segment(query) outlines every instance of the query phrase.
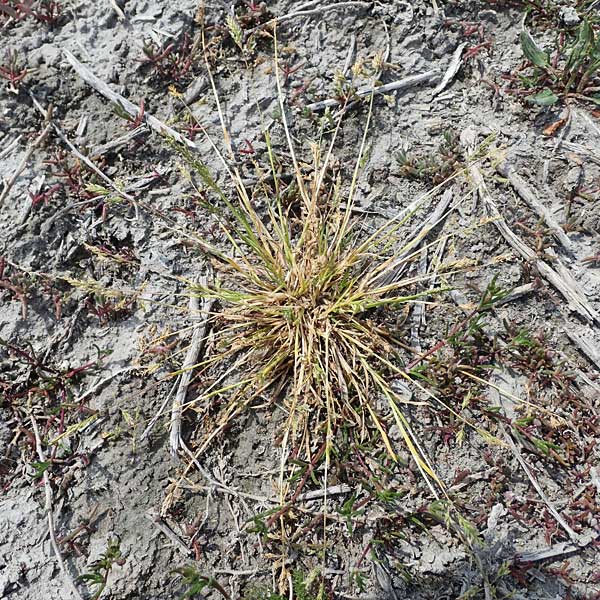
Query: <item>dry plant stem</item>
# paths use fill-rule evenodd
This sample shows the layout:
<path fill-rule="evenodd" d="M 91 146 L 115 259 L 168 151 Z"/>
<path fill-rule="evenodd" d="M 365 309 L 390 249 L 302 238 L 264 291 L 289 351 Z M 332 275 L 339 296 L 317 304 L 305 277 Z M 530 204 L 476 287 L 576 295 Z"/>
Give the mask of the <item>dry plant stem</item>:
<path fill-rule="evenodd" d="M 58 126 L 52 121 L 52 126 L 59 137 L 69 148 L 73 155 L 76 157 L 95 173 L 119 196 L 128 202 L 137 209 L 137 207 L 141 208 L 147 212 L 161 218 L 162 220 L 171 225 L 176 225 L 176 222 L 167 215 L 154 208 L 147 203 L 137 200 L 125 191 L 120 188 L 102 171 L 86 156 L 81 153 Z M 206 253 L 212 256 L 215 256 L 215 250 L 211 248 L 200 239 L 180 230 L 176 230 L 180 233 L 183 233 L 189 237 L 193 237 L 195 243 Z M 37 109 L 43 114 L 47 113 L 31 91 L 30 96 Z"/>
<path fill-rule="evenodd" d="M 465 42 L 458 46 L 454 53 L 450 63 L 442 79 L 433 92 L 433 97 L 437 96 L 448 87 L 459 70 L 462 64 L 462 56 L 464 49 L 469 45 Z"/>
<path fill-rule="evenodd" d="M 517 562 L 526 563 L 540 562 L 549 560 L 553 561 L 570 556 L 579 552 L 595 540 L 592 539 L 580 544 L 574 544 L 566 542 L 560 543 L 552 547 L 546 549 L 529 552 L 521 553 L 516 556 Z"/>
<path fill-rule="evenodd" d="M 546 224 L 550 229 L 555 237 L 565 249 L 570 250 L 572 245 L 570 240 L 549 209 L 542 204 L 538 199 L 536 195 L 523 178 L 521 178 L 510 164 L 505 162 L 497 166 L 497 171 L 508 180 L 520 196 L 526 203 Z"/>
<path fill-rule="evenodd" d="M 148 132 L 148 128 L 143 124 L 124 135 L 111 141 L 93 148 L 92 149 L 89 154 L 90 157 L 99 157 L 114 149 L 126 144 L 147 132 Z"/>
<path fill-rule="evenodd" d="M 117 0 L 110 0 L 110 2 L 111 6 L 117 15 L 120 21 L 121 20 L 125 20 L 127 18 L 126 17 L 123 11 L 119 6 L 116 1 Z"/>
<path fill-rule="evenodd" d="M 379 285 L 388 285 L 398 281 L 400 277 L 408 256 L 414 253 L 433 228 L 442 222 L 447 213 L 447 210 L 453 198 L 453 193 L 452 189 L 448 189 L 444 193 L 431 214 L 420 224 L 412 231 L 408 237 L 412 241 L 403 251 L 389 268 L 387 273 L 377 281 Z"/>
<path fill-rule="evenodd" d="M 35 151 L 46 138 L 52 126 L 52 122 L 48 122 L 42 132 L 30 146 L 10 179 L 6 184 L 0 196 L 0 208 L 2 205 L 4 200 L 22 172 L 25 168 L 34 151 Z M 49 111 L 46 118 L 50 119 Z"/>
<path fill-rule="evenodd" d="M 597 346 L 594 345 L 591 337 L 582 335 L 567 328 L 565 331 L 567 335 L 579 350 L 594 364 L 600 369 L 600 353 Z"/>
<path fill-rule="evenodd" d="M 533 283 L 529 283 L 514 288 L 503 298 L 500 299 L 495 302 L 495 305 L 498 306 L 512 302 L 535 291 L 537 286 Z"/>
<path fill-rule="evenodd" d="M 135 205 L 136 200 L 130 195 L 118 188 L 110 178 L 106 175 L 87 157 L 81 153 L 67 137 L 61 129 L 52 121 L 52 126 L 59 137 L 69 148 L 71 152 L 89 168 L 97 174 L 104 182 L 108 184 L 113 191 L 126 200 Z M 37 109 L 43 114 L 46 112 L 37 99 L 31 92 L 30 95 L 33 102 Z"/>
<path fill-rule="evenodd" d="M 351 487 L 345 484 L 341 484 L 337 485 L 331 486 L 324 489 L 315 490 L 299 494 L 296 499 L 298 501 L 308 501 L 321 498 L 325 495 L 327 495 L 327 497 L 337 495 L 349 493 L 353 491 Z"/>
<path fill-rule="evenodd" d="M 84 600 L 82 596 L 79 592 L 70 574 L 67 569 L 60 551 L 56 536 L 54 524 L 52 504 L 53 502 L 53 497 L 51 485 L 47 471 L 46 469 L 43 474 L 43 478 L 45 494 L 45 511 L 47 515 L 49 533 L 51 544 L 63 575 L 69 587 L 76 598 L 80 600 Z M 41 463 L 46 463 L 46 456 L 42 444 L 37 423 L 30 406 L 30 418 L 35 438 L 36 446 L 36 452 Z"/>
<path fill-rule="evenodd" d="M 195 454 L 191 451 L 183 441 L 180 442 L 181 447 L 191 460 L 177 484 L 178 487 L 193 465 L 197 468 L 200 473 L 209 483 L 213 487 L 218 491 L 225 493 L 240 499 L 243 503 L 243 498 L 265 503 L 271 503 L 276 501 L 271 501 L 267 498 L 240 492 L 229 487 L 214 478 L 198 461 L 199 451 Z M 170 498 L 166 497 L 160 512 L 164 513 L 169 505 Z"/>
<path fill-rule="evenodd" d="M 478 165 L 474 163 L 469 166 L 470 173 L 479 195 L 496 227 L 509 245 L 524 259 L 535 265 L 541 276 L 560 292 L 567 302 L 570 309 L 578 315 L 589 324 L 600 323 L 600 316 L 587 300 L 576 282 L 563 267 L 560 274 L 537 256 L 535 252 L 520 239 L 509 227 L 501 215 L 493 198 L 489 192 L 481 171 Z M 475 133 L 471 130 L 465 130 L 461 136 L 461 140 L 467 151 L 467 156 L 473 156 L 475 149 Z M 556 264 L 560 266 L 560 261 Z"/>
<path fill-rule="evenodd" d="M 148 511 L 145 516 L 162 532 L 181 553 L 189 559 L 193 554 L 193 550 L 187 546 L 184 542 L 164 521 L 161 516 L 152 511 Z"/>
<path fill-rule="evenodd" d="M 133 118 L 138 117 L 140 111 L 139 107 L 112 90 L 108 85 L 101 80 L 75 58 L 73 54 L 64 48 L 63 52 L 67 60 L 75 71 L 85 82 L 110 101 L 118 104 Z M 166 135 L 172 138 L 177 142 L 195 150 L 196 146 L 192 141 L 186 138 L 170 127 L 166 125 L 152 115 L 145 113 L 144 118 L 149 127 L 150 127 L 162 135 Z"/>
<path fill-rule="evenodd" d="M 152 418 L 143 432 L 140 437 L 140 441 L 144 440 L 148 436 L 163 413 L 166 408 L 168 403 L 172 396 L 178 386 L 177 380 L 171 388 L 165 399 L 156 414 Z"/>
<path fill-rule="evenodd" d="M 352 0 L 334 3 L 324 3 L 320 6 L 314 6 L 318 2 L 309 2 L 297 8 L 298 10 L 276 17 L 244 33 L 246 38 L 256 32 L 274 24 L 299 17 L 316 15 L 327 11 L 348 8 L 368 8 L 372 7 L 372 2 L 366 2 L 358 0 Z"/>
<path fill-rule="evenodd" d="M 501 421 L 498 426 L 502 432 L 504 437 L 516 458 L 536 491 L 556 521 L 564 530 L 573 542 L 579 544 L 584 542 L 583 538 L 572 529 L 550 501 L 539 483 L 533 474 L 515 443 L 511 434 Z M 498 386 L 490 386 L 490 395 L 492 404 L 502 408 L 505 414 L 511 414 L 515 410 L 510 408 L 513 402 L 512 395 L 502 391 Z M 509 375 L 500 373 L 503 379 Z"/>
<path fill-rule="evenodd" d="M 350 39 L 350 43 L 347 56 L 341 73 L 345 76 L 347 76 L 351 68 L 354 63 L 356 52 L 356 36 L 353 32 Z"/>
<path fill-rule="evenodd" d="M 97 515 L 100 505 L 96 504 L 92 510 L 89 516 L 77 527 L 73 530 L 67 535 L 58 539 L 58 543 L 62 545 L 75 539 L 79 536 L 79 534 L 88 529 L 92 524 L 96 520 L 100 518 L 105 515 L 108 511 L 106 510 L 101 513 Z"/>
<path fill-rule="evenodd" d="M 5 147 L 1 152 L 0 150 L 0 159 L 4 158 L 10 154 L 14 147 L 16 147 L 19 142 L 23 136 L 22 134 L 19 134 L 15 139 L 6 146 Z"/>
<path fill-rule="evenodd" d="M 171 412 L 169 444 L 171 453 L 176 456 L 181 444 L 181 426 L 182 408 L 192 376 L 194 367 L 197 363 L 205 342 L 208 325 L 208 314 L 213 303 L 204 298 L 201 307 L 199 297 L 192 292 L 190 296 L 189 307 L 192 318 L 202 319 L 193 327 L 192 337 L 182 368 L 182 372 L 177 392 L 174 399 Z M 208 284 L 208 277 L 204 274 L 197 282 L 202 288 L 206 288 Z"/>
<path fill-rule="evenodd" d="M 321 445 L 321 447 L 306 470 L 306 472 L 299 483 L 289 502 L 281 508 L 281 509 L 271 516 L 267 522 L 267 527 L 271 527 L 276 521 L 284 516 L 292 507 L 295 501 L 298 499 L 303 488 L 318 462 L 325 452 L 327 445 L 327 441 Z M 322 490 L 319 494 L 323 494 Z"/>
<path fill-rule="evenodd" d="M 533 475 L 522 455 L 511 436 L 502 423 L 500 423 L 500 428 L 503 432 L 505 438 L 518 461 L 525 472 L 531 483 L 540 497 L 546 505 L 549 511 L 557 522 L 565 531 L 569 536 L 573 542 L 579 543 L 580 536 L 571 528 L 565 520 L 555 508 L 548 498 L 537 480 Z"/>
<path fill-rule="evenodd" d="M 456 290 L 452 290 L 450 294 L 455 303 L 462 309 L 465 314 L 465 318 L 454 326 L 447 335 L 446 339 L 441 340 L 428 350 L 420 354 L 407 364 L 406 371 L 410 370 L 420 363 L 426 358 L 444 348 L 448 343 L 448 339 L 450 338 L 465 327 L 471 318 L 473 318 L 476 314 L 478 309 L 474 308 L 468 311 L 468 306 L 470 306 L 466 301 L 466 297 Z"/>
<path fill-rule="evenodd" d="M 126 373 L 136 370 L 137 367 L 132 366 L 120 369 L 96 383 L 91 387 L 74 400 L 75 403 L 80 403 L 98 390 L 111 380 L 120 375 Z"/>
<path fill-rule="evenodd" d="M 582 145 L 570 142 L 564 141 L 561 143 L 561 147 L 574 153 L 579 154 L 587 158 L 591 161 L 600 166 L 600 154 L 595 151 L 588 148 Z"/>
<path fill-rule="evenodd" d="M 355 7 L 368 8 L 372 6 L 372 2 L 366 2 L 358 0 L 351 0 L 334 3 L 324 3 L 320 6 L 313 8 L 308 7 L 314 4 L 314 2 L 308 3 L 295 12 L 289 13 L 276 18 L 271 22 L 275 21 L 280 22 L 301 16 L 310 16 L 322 13 L 331 10 L 338 10 L 344 8 L 351 8 Z"/>
<path fill-rule="evenodd" d="M 439 77 L 439 71 L 435 69 L 421 74 L 413 75 L 381 86 L 371 87 L 365 87 L 361 88 L 356 91 L 356 96 L 361 97 L 367 97 L 373 94 L 383 94 L 394 91 L 400 91 L 408 89 L 424 83 L 429 83 Z M 342 105 L 345 101 L 335 98 L 329 99 L 313 103 L 306 106 L 306 108 L 312 111 L 318 111 Z"/>

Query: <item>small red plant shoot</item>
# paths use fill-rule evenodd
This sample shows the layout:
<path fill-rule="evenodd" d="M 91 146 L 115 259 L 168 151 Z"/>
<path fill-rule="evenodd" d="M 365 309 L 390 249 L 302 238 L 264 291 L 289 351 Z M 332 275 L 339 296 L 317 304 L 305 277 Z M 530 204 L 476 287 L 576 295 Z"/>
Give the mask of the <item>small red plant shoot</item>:
<path fill-rule="evenodd" d="M 10 91 L 17 93 L 21 83 L 26 76 L 28 72 L 26 68 L 21 68 L 16 50 L 8 50 L 5 56 L 4 62 L 0 66 L 0 77 L 8 81 Z"/>

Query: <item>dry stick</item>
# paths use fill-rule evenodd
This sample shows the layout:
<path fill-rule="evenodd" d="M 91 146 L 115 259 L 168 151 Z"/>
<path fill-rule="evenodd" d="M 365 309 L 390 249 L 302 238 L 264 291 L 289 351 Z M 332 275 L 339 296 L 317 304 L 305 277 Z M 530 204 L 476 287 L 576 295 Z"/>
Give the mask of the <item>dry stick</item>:
<path fill-rule="evenodd" d="M 600 128 L 588 114 L 585 110 L 579 109 L 573 109 L 573 116 L 583 121 L 586 128 L 592 135 L 596 137 L 600 137 Z"/>
<path fill-rule="evenodd" d="M 181 429 L 182 407 L 185 401 L 189 385 L 192 377 L 194 365 L 196 365 L 205 343 L 209 319 L 208 316 L 213 302 L 203 299 L 201 308 L 199 298 L 192 291 L 190 295 L 189 306 L 190 313 L 196 318 L 201 318 L 196 315 L 202 315 L 201 320 L 196 323 L 192 331 L 192 337 L 183 365 L 179 385 L 173 402 L 171 414 L 169 443 L 171 454 L 176 455 L 181 446 Z M 198 285 L 204 288 L 208 285 L 208 277 L 204 275 L 198 278 Z"/>
<path fill-rule="evenodd" d="M 279 22 L 302 16 L 311 16 L 316 14 L 320 14 L 326 11 L 333 10 L 338 10 L 342 8 L 350 8 L 355 7 L 370 8 L 373 3 L 355 0 L 328 4 L 310 9 L 304 9 L 300 6 L 300 10 L 277 17 L 270 22 L 276 21 Z M 315 3 L 308 3 L 304 6 L 308 6 Z"/>
<path fill-rule="evenodd" d="M 124 135 L 111 141 L 101 145 L 99 145 L 91 149 L 88 156 L 95 157 L 99 157 L 108 152 L 118 147 L 128 143 L 148 131 L 148 129 L 145 125 L 141 125 Z"/>
<path fill-rule="evenodd" d="M 164 521 L 161 516 L 152 511 L 148 511 L 146 517 L 170 540 L 176 548 L 188 558 L 193 555 L 193 550 L 187 546 L 184 542 Z"/>
<path fill-rule="evenodd" d="M 34 151 L 44 140 L 47 136 L 52 126 L 52 122 L 48 122 L 46 126 L 42 132 L 30 146 L 10 179 L 6 184 L 0 196 L 0 208 L 4 200 L 20 175 L 25 168 Z M 49 115 L 47 115 L 48 119 Z"/>
<path fill-rule="evenodd" d="M 118 370 L 99 381 L 86 391 L 82 393 L 79 397 L 74 400 L 75 404 L 81 403 L 86 398 L 93 394 L 107 383 L 116 377 L 124 373 L 127 373 L 137 369 L 139 367 L 129 366 Z"/>
<path fill-rule="evenodd" d="M 403 269 L 406 263 L 406 259 L 409 255 L 414 253 L 432 229 L 438 225 L 445 218 L 448 207 L 452 201 L 453 197 L 453 192 L 450 187 L 444 193 L 431 214 L 421 223 L 415 227 L 408 237 L 412 241 L 397 258 L 376 281 L 378 285 L 389 285 L 399 280 Z"/>
<path fill-rule="evenodd" d="M 590 338 L 588 337 L 567 329 L 566 334 L 582 353 L 594 364 L 600 369 L 600 353 Z"/>
<path fill-rule="evenodd" d="M 270 528 L 275 522 L 286 514 L 297 500 L 306 482 L 313 472 L 318 463 L 318 462 L 323 455 L 326 449 L 326 442 L 323 443 L 315 456 L 308 466 L 305 473 L 297 487 L 289 502 L 287 503 L 269 518 L 266 523 L 267 527 Z M 322 494 L 324 490 L 320 490 Z"/>
<path fill-rule="evenodd" d="M 3 159 L 4 157 L 9 155 L 13 149 L 19 142 L 23 136 L 24 135 L 20 134 L 9 144 L 1 151 L 0 152 L 0 159 Z"/>
<path fill-rule="evenodd" d="M 356 52 L 356 36 L 353 32 L 351 35 L 349 48 L 342 72 L 343 75 L 345 76 L 349 73 L 350 69 L 354 63 Z"/>
<path fill-rule="evenodd" d="M 573 541 L 581 544 L 585 543 L 583 539 L 575 532 L 574 532 L 550 502 L 543 490 L 531 472 L 520 451 L 517 447 L 512 437 L 505 427 L 503 423 L 500 423 L 500 428 L 512 451 L 540 497 L 546 505 L 556 520 L 564 529 Z M 499 389 L 491 386 L 490 391 L 492 402 L 506 411 L 505 402 L 504 398 L 506 398 L 506 402 L 512 402 L 512 399 L 507 396 Z M 452 296 L 458 306 L 466 313 L 465 304 L 466 298 L 462 298 L 461 292 L 457 292 Z M 486 335 L 491 336 L 491 334 L 485 327 L 484 331 Z"/>
<path fill-rule="evenodd" d="M 182 450 L 190 457 L 190 462 L 183 475 L 177 483 L 178 487 L 182 479 L 184 478 L 192 464 L 197 468 L 200 473 L 209 483 L 215 490 L 225 494 L 231 495 L 239 499 L 243 503 L 245 499 L 254 500 L 258 502 L 273 503 L 277 502 L 268 498 L 240 492 L 227 486 L 213 477 L 199 462 L 196 455 L 191 451 L 183 441 L 180 442 Z M 163 513 L 165 504 L 164 503 L 162 511 Z"/>
<path fill-rule="evenodd" d="M 582 145 L 570 142 L 564 141 L 560 145 L 565 149 L 586 157 L 598 165 L 600 165 L 600 155 L 594 151 Z"/>
<path fill-rule="evenodd" d="M 118 104 L 133 118 L 139 117 L 140 108 L 114 91 L 74 57 L 72 53 L 63 48 L 63 53 L 72 67 L 81 78 L 89 85 L 106 98 L 111 101 Z M 171 137 L 177 142 L 185 145 L 191 149 L 197 149 L 196 144 L 159 120 L 155 117 L 147 113 L 144 113 L 144 119 L 148 125 L 150 127 L 159 133 Z"/>
<path fill-rule="evenodd" d="M 566 542 L 563 542 L 543 550 L 538 550 L 530 552 L 525 552 L 517 554 L 516 558 L 518 562 L 525 563 L 539 562 L 549 560 L 555 561 L 560 558 L 563 558 L 581 551 L 582 549 L 591 544 L 594 540 L 592 539 L 580 544 L 574 544 Z"/>
<path fill-rule="evenodd" d="M 462 54 L 467 45 L 466 42 L 459 45 L 455 51 L 451 60 L 449 66 L 440 82 L 433 92 L 434 97 L 439 95 L 450 84 L 460 68 L 462 64 Z"/>
<path fill-rule="evenodd" d="M 53 497 L 51 485 L 47 471 L 45 469 L 43 473 L 43 478 L 45 494 L 45 509 L 47 516 L 49 533 L 51 544 L 63 575 L 76 598 L 83 600 L 82 596 L 78 590 L 65 565 L 57 540 L 54 524 L 52 504 Z M 46 458 L 43 448 L 37 423 L 30 405 L 30 418 L 35 438 L 37 454 L 41 463 L 46 463 Z"/>
<path fill-rule="evenodd" d="M 550 210 L 541 203 L 534 192 L 527 184 L 524 179 L 517 174 L 512 166 L 505 162 L 496 167 L 498 172 L 509 181 L 519 195 L 538 216 L 543 219 L 556 238 L 562 245 L 565 249 L 569 250 L 573 247 L 571 241 L 553 215 Z"/>
<path fill-rule="evenodd" d="M 146 203 L 138 200 L 120 188 L 86 156 L 81 153 L 67 137 L 57 124 L 52 121 L 52 126 L 59 137 L 69 148 L 72 154 L 76 157 L 101 178 L 117 195 L 126 200 L 135 207 L 139 207 L 151 214 L 157 216 L 170 225 L 176 225 L 175 220 Z M 216 256 L 215 251 L 208 246 L 198 237 L 192 237 L 197 245 L 206 253 L 212 256 Z M 36 108 L 44 115 L 46 112 L 33 93 L 29 93 Z M 189 237 L 188 233 L 182 232 Z"/>
<path fill-rule="evenodd" d="M 410 343 L 414 350 L 418 353 L 422 352 L 419 333 L 424 319 L 425 309 L 425 303 L 417 303 L 414 306 L 411 316 L 410 339 Z M 428 255 L 428 251 L 426 247 L 421 248 L 417 270 L 418 276 L 426 276 L 429 262 Z M 430 290 L 434 287 L 435 278 L 432 278 L 432 282 L 430 282 Z"/>
<path fill-rule="evenodd" d="M 256 32 L 274 24 L 302 16 L 311 16 L 322 13 L 326 11 L 357 7 L 368 8 L 372 7 L 373 3 L 357 0 L 333 3 L 322 6 L 312 7 L 317 2 L 309 2 L 300 6 L 297 11 L 289 13 L 276 17 L 245 32 L 245 39 Z"/>
<path fill-rule="evenodd" d="M 374 94 L 382 94 L 393 91 L 402 91 L 414 87 L 423 83 L 427 83 L 431 82 L 439 77 L 439 71 L 436 69 L 419 74 L 410 76 L 381 86 L 360 88 L 356 91 L 355 95 L 359 97 L 365 97 Z M 306 106 L 306 108 L 312 111 L 319 111 L 324 109 L 341 105 L 345 101 L 335 98 L 329 99 L 313 103 Z"/>
<path fill-rule="evenodd" d="M 117 0 L 110 0 L 110 3 L 113 9 L 116 13 L 120 21 L 121 20 L 125 20 L 127 18 L 126 17 L 123 11 L 119 6 L 116 1 Z"/>
<path fill-rule="evenodd" d="M 338 484 L 340 485 L 330 486 L 326 490 L 322 489 L 314 490 L 307 492 L 301 494 L 297 496 L 296 501 L 308 501 L 322 498 L 326 492 L 327 497 L 331 496 L 336 495 L 344 494 L 352 492 L 352 488 L 348 485 L 344 484 Z"/>
<path fill-rule="evenodd" d="M 546 495 L 541 486 L 529 468 L 520 451 L 517 447 L 512 437 L 501 422 L 500 427 L 515 456 L 528 477 L 531 483 L 545 504 L 549 511 L 557 522 L 565 531 L 568 534 L 572 541 L 579 544 L 580 537 L 568 524 L 559 512 L 555 508 Z"/>
<path fill-rule="evenodd" d="M 152 418 L 143 432 L 140 437 L 140 441 L 144 440 L 150 433 L 159 419 L 166 407 L 177 386 L 177 381 L 171 388 L 162 404 L 157 412 Z"/>
<path fill-rule="evenodd" d="M 78 526 L 67 535 L 57 540 L 60 545 L 64 545 L 64 544 L 76 539 L 79 535 L 81 533 L 89 529 L 91 525 L 96 519 L 96 515 L 101 504 L 96 504 L 92 510 L 89 516 Z M 109 510 L 105 510 L 97 517 L 98 519 L 106 514 Z"/>
<path fill-rule="evenodd" d="M 514 288 L 503 298 L 500 299 L 495 302 L 495 306 L 500 306 L 514 301 L 515 300 L 535 291 L 536 287 L 535 283 L 528 283 Z"/>
<path fill-rule="evenodd" d="M 541 276 L 560 292 L 567 302 L 571 310 L 575 312 L 589 324 L 600 323 L 600 316 L 588 301 L 580 289 L 576 281 L 558 260 L 557 264 L 561 270 L 560 274 L 537 256 L 535 252 L 520 239 L 509 227 L 501 215 L 492 196 L 488 190 L 479 167 L 475 164 L 470 164 L 469 170 L 478 192 L 479 196 L 483 202 L 494 224 L 506 241 L 521 257 L 535 265 Z M 461 140 L 467 149 L 467 155 L 473 155 L 475 146 L 474 131 L 466 130 L 461 136 Z"/>

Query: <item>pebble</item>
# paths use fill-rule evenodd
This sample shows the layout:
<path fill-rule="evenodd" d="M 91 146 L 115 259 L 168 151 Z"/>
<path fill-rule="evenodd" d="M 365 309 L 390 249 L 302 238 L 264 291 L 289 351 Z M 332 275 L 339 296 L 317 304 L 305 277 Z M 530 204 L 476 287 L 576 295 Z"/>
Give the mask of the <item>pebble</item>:
<path fill-rule="evenodd" d="M 562 7 L 560 15 L 562 20 L 567 27 L 572 27 L 577 25 L 582 21 L 577 11 L 574 7 Z"/>

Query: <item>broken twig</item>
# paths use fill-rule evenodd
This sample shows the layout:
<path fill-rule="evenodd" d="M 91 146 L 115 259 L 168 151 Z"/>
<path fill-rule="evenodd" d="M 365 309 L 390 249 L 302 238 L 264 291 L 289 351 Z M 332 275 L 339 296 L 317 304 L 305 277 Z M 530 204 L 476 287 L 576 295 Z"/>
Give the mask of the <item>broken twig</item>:
<path fill-rule="evenodd" d="M 52 126 L 48 112 L 47 119 L 48 117 L 48 122 L 43 131 L 29 147 L 11 178 L 6 183 L 4 188 L 0 194 L 0 208 L 4 200 L 22 172 L 25 168 L 34 151 L 46 138 Z"/>
<path fill-rule="evenodd" d="M 58 544 L 54 523 L 52 506 L 53 496 L 51 485 L 47 470 L 43 471 L 43 479 L 45 494 L 45 511 L 47 516 L 48 526 L 51 544 L 63 575 L 69 587 L 77 599 L 82 600 L 84 599 L 78 590 L 68 570 L 67 569 Z M 46 463 L 46 456 L 42 444 L 37 422 L 30 407 L 30 418 L 35 438 L 36 450 L 39 459 L 41 463 Z"/>
<path fill-rule="evenodd" d="M 459 45 L 455 51 L 451 60 L 449 66 L 440 82 L 433 92 L 433 97 L 437 96 L 449 86 L 462 64 L 462 54 L 467 45 L 466 42 Z"/>
<path fill-rule="evenodd" d="M 570 309 L 577 314 L 588 323 L 600 323 L 600 316 L 592 306 L 580 289 L 576 281 L 558 259 L 555 260 L 556 270 L 550 266 L 540 258 L 536 254 L 531 248 L 512 231 L 500 213 L 495 202 L 488 189 L 480 169 L 476 163 L 472 162 L 469 167 L 470 173 L 477 190 L 478 194 L 494 224 L 508 244 L 525 260 L 535 265 L 541 276 L 549 282 L 566 300 Z M 467 155 L 472 156 L 475 151 L 475 134 L 473 130 L 466 129 L 461 136 L 461 141 L 467 150 Z"/>
<path fill-rule="evenodd" d="M 74 55 L 66 49 L 63 49 L 63 53 L 69 63 L 76 72 L 85 82 L 110 101 L 118 104 L 134 119 L 139 117 L 140 108 L 113 90 L 86 67 L 76 59 Z M 162 135 L 166 135 L 172 138 L 177 142 L 186 146 L 192 149 L 197 149 L 196 144 L 159 120 L 155 117 L 147 113 L 144 113 L 144 119 L 148 125 L 150 127 Z"/>
<path fill-rule="evenodd" d="M 554 217 L 550 210 L 539 201 L 536 195 L 528 185 L 523 178 L 518 175 L 512 166 L 505 162 L 497 166 L 497 171 L 512 185 L 519 195 L 527 204 L 546 224 L 550 229 L 555 238 L 559 241 L 564 248 L 569 250 L 572 246 L 571 241 Z"/>
<path fill-rule="evenodd" d="M 424 83 L 429 83 L 435 80 L 439 77 L 439 71 L 434 69 L 420 74 L 410 76 L 381 86 L 371 87 L 369 86 L 358 89 L 354 94 L 359 97 L 365 97 L 374 94 L 383 94 L 394 91 L 402 91 Z M 314 112 L 341 105 L 343 101 L 337 98 L 328 99 L 307 105 L 307 109 Z"/>
<path fill-rule="evenodd" d="M 177 392 L 173 401 L 170 424 L 170 450 L 173 455 L 177 454 L 181 444 L 181 427 L 182 405 L 184 404 L 194 368 L 203 349 L 205 343 L 208 326 L 208 316 L 212 302 L 203 298 L 201 307 L 199 297 L 192 291 L 190 295 L 189 308 L 193 318 L 200 319 L 194 326 L 190 343 L 181 371 L 181 375 Z M 206 287 L 208 278 L 204 274 L 197 282 L 199 286 Z"/>

